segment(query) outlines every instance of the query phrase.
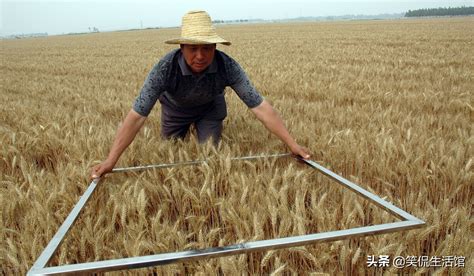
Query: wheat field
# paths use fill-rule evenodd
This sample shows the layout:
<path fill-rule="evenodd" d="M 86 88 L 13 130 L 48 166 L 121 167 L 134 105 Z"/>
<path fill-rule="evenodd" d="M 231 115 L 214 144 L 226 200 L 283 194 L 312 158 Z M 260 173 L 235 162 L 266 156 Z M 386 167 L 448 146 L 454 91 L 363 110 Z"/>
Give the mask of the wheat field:
<path fill-rule="evenodd" d="M 314 160 L 425 221 L 426 227 L 414 230 L 327 243 L 118 272 L 113 274 L 262 274 L 361 275 L 401 274 L 474 275 L 473 166 L 474 17 L 456 18 L 217 26 L 219 34 L 234 43 L 231 47 L 217 46 L 240 63 L 263 96 L 273 104 L 298 142 L 310 149 Z M 232 91 L 226 93 L 229 114 L 224 123 L 223 139 L 218 148 L 198 144 L 193 133 L 183 141 L 167 141 L 160 138 L 160 106 L 156 105 L 138 136 L 121 158 L 116 167 L 210 159 L 206 165 L 112 174 L 103 179 L 84 211 L 52 260 L 51 265 L 112 259 L 235 244 L 241 242 L 293 236 L 397 221 L 394 217 L 291 158 L 230 162 L 231 157 L 288 152 L 287 148 L 264 128 Z M 117 127 L 131 107 L 147 74 L 157 60 L 173 48 L 162 41 L 179 35 L 179 28 L 76 35 L 1 41 L 0 178 L 0 272 L 7 275 L 25 274 L 57 230 L 88 185 L 90 168 L 106 157 Z M 367 268 L 367 256 L 384 254 L 393 256 L 465 256 L 465 267 L 395 268 Z"/>

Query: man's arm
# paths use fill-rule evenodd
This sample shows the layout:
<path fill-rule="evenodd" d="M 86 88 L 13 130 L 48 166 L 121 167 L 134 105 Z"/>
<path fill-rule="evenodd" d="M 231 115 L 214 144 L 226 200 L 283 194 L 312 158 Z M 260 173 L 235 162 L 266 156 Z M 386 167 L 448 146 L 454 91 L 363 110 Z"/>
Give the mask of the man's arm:
<path fill-rule="evenodd" d="M 267 101 L 263 100 L 261 104 L 256 107 L 252 108 L 251 110 L 255 115 L 264 125 L 268 130 L 274 134 L 288 146 L 293 153 L 298 155 L 306 159 L 310 158 L 309 151 L 295 142 L 294 138 L 290 134 L 284 124 L 283 121 L 279 115 Z"/>
<path fill-rule="evenodd" d="M 123 152 L 130 144 L 134 139 L 136 135 L 140 129 L 143 125 L 147 117 L 142 116 L 132 109 L 131 109 L 118 129 L 113 144 L 106 160 L 92 168 L 91 177 L 93 178 L 97 178 L 111 171 L 114 167 Z"/>

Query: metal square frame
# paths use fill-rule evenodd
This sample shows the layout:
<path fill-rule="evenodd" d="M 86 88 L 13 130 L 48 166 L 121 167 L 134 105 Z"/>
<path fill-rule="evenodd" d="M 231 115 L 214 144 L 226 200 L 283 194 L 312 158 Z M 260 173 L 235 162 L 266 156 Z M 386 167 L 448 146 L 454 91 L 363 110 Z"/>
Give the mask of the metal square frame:
<path fill-rule="evenodd" d="M 88 187 L 66 219 L 26 275 L 48 275 L 102 272 L 148 267 L 192 260 L 211 258 L 246 253 L 256 251 L 271 250 L 299 246 L 322 242 L 326 242 L 364 236 L 382 234 L 423 227 L 425 222 L 399 208 L 313 161 L 295 157 L 343 186 L 381 207 L 402 220 L 397 222 L 327 232 L 267 240 L 255 241 L 226 246 L 144 256 L 83 263 L 64 265 L 52 267 L 46 267 L 69 230 L 73 225 L 86 203 L 93 193 L 100 179 L 94 179 Z M 206 160 L 166 164 L 152 165 L 146 166 L 114 169 L 113 172 L 135 171 L 156 168 L 163 168 L 187 165 L 195 165 L 206 163 Z M 261 158 L 289 156 L 291 154 L 276 154 L 264 156 L 252 156 L 232 158 L 231 160 L 248 160 Z"/>

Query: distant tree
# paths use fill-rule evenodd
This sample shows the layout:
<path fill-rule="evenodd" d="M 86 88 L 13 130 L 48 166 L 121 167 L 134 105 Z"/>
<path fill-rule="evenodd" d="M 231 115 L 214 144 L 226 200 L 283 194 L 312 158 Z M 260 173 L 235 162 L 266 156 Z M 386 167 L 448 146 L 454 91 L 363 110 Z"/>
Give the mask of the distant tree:
<path fill-rule="evenodd" d="M 467 7 L 464 6 L 460 7 L 451 8 L 453 7 L 445 8 L 440 7 L 440 8 L 427 9 L 409 10 L 406 14 L 405 12 L 405 17 L 412 17 L 433 16 L 446 16 L 467 15 L 474 15 L 474 7 Z"/>

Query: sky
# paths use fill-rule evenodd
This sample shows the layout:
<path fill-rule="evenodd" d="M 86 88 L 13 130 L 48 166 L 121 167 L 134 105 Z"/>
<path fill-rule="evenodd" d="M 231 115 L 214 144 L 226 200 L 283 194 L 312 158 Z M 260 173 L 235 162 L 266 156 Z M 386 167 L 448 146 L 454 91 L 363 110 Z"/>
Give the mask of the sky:
<path fill-rule="evenodd" d="M 276 19 L 293 18 L 303 16 L 332 16 L 352 14 L 357 15 L 373 15 L 385 13 L 403 13 L 411 9 L 446 7 L 474 6 L 474 0 L 468 1 L 430 1 L 426 0 L 416 1 L 372 0 L 335 0 L 331 1 L 309 0 L 242 0 L 238 1 L 208 0 L 170 0 L 166 1 L 136 0 L 87 0 L 83 1 L 73 0 L 58 0 L 54 1 L 42 0 L 0 0 L 0 37 L 14 34 L 45 33 L 50 35 L 77 32 L 88 32 L 90 28 L 95 27 L 102 31 L 110 31 L 146 27 L 171 27 L 180 25 L 182 16 L 189 10 L 206 10 L 214 20 L 255 19 Z"/>

